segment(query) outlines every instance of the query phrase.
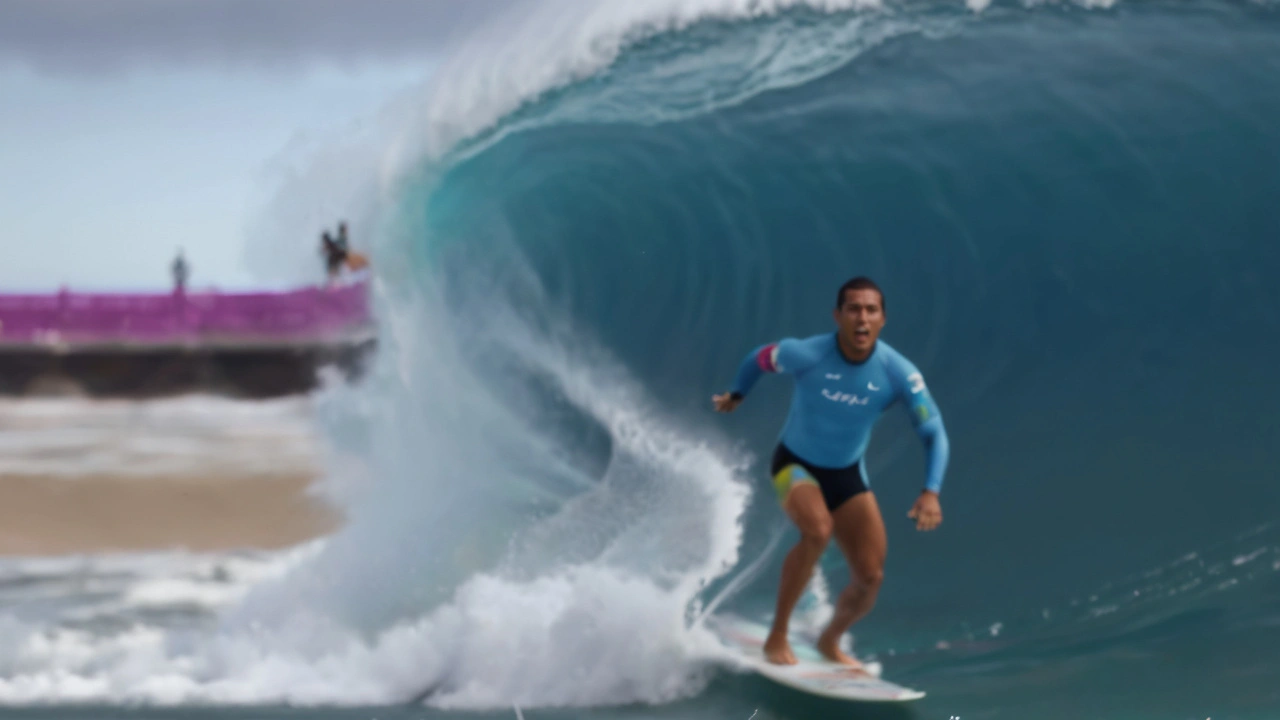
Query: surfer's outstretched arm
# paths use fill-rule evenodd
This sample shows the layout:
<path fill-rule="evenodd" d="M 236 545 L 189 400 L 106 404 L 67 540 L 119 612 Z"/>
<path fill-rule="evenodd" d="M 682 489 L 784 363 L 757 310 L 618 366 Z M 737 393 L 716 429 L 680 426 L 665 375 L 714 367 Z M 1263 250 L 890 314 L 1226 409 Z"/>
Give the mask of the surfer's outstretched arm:
<path fill-rule="evenodd" d="M 730 392 L 712 397 L 717 409 L 722 412 L 730 412 L 738 406 L 764 373 L 798 373 L 820 361 L 821 355 L 814 351 L 813 344 L 804 342 L 791 338 L 786 338 L 777 342 L 763 344 L 752 349 L 744 358 L 740 364 Z"/>

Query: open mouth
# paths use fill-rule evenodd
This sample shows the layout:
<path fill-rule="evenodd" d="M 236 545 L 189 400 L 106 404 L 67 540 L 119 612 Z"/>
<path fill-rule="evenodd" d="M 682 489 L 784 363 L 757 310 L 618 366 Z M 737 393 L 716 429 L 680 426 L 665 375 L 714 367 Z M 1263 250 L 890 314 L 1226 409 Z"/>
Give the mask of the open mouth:
<path fill-rule="evenodd" d="M 870 335 L 870 331 L 869 328 L 856 328 L 854 331 L 855 338 L 862 339 L 868 339 Z"/>

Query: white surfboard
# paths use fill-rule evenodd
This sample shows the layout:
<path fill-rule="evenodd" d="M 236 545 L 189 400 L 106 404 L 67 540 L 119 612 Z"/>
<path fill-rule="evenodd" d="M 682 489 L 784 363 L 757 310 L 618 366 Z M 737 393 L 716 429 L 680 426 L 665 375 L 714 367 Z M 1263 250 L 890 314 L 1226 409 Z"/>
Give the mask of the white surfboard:
<path fill-rule="evenodd" d="M 826 660 L 810 643 L 793 636 L 791 642 L 792 648 L 799 662 L 795 665 L 775 665 L 764 658 L 762 648 L 769 629 L 763 624 L 735 616 L 716 616 L 707 619 L 707 626 L 724 644 L 757 673 L 775 682 L 806 693 L 841 700 L 868 702 L 896 702 L 916 700 L 925 696 L 924 692 L 900 686 L 880 678 L 879 665 L 875 663 L 864 663 L 869 674 L 849 670 L 846 666 Z"/>

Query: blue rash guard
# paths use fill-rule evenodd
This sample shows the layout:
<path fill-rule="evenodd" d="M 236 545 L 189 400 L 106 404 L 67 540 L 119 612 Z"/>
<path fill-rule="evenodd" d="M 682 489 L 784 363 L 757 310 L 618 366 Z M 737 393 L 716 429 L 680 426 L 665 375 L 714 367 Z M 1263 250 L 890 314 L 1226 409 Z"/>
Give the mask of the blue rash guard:
<path fill-rule="evenodd" d="M 881 339 L 868 359 L 858 364 L 847 360 L 839 349 L 837 335 L 833 332 L 802 339 L 787 339 L 757 347 L 742 361 L 731 391 L 745 396 L 764 372 L 793 374 L 796 386 L 780 442 L 800 459 L 820 468 L 846 468 L 862 461 L 874 425 L 885 410 L 901 399 L 910 413 L 916 432 L 927 449 L 927 490 L 940 492 L 949 455 L 949 443 L 938 408 L 926 387 L 923 376 L 913 364 Z"/>

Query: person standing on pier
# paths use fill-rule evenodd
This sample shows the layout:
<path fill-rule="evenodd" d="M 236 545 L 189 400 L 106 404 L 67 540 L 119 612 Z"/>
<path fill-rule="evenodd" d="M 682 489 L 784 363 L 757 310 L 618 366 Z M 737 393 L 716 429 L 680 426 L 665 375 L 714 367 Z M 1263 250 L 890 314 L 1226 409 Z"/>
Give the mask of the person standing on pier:
<path fill-rule="evenodd" d="M 184 257 L 183 250 L 179 248 L 177 256 L 173 262 L 171 267 L 174 284 L 174 290 L 176 294 L 184 294 L 189 276 L 190 272 L 189 267 Z"/>

